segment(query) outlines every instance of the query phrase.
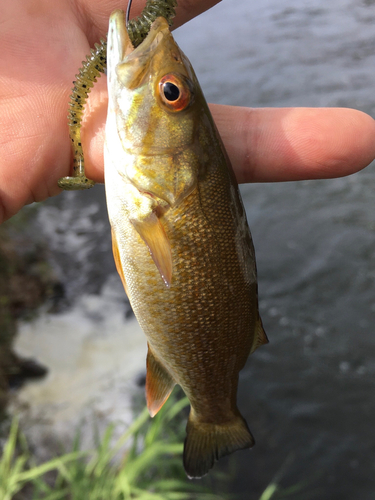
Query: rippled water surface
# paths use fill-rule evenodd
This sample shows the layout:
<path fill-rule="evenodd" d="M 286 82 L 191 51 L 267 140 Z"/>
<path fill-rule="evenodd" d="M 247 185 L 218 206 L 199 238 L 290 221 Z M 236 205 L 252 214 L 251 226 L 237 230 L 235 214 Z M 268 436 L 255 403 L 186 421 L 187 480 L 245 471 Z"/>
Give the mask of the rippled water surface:
<path fill-rule="evenodd" d="M 261 313 L 271 343 L 254 353 L 241 375 L 239 402 L 258 443 L 253 450 L 236 454 L 217 466 L 222 470 L 231 470 L 233 475 L 229 490 L 239 492 L 241 500 L 256 499 L 276 474 L 280 473 L 282 487 L 300 486 L 289 498 L 331 500 L 375 499 L 375 256 L 375 170 L 373 165 L 361 173 L 342 179 L 293 183 L 245 185 L 242 190 L 257 253 Z M 375 0 L 262 0 L 228 0 L 176 32 L 176 38 L 194 65 L 208 101 L 250 106 L 334 106 L 355 107 L 375 116 Z M 65 268 L 64 277 L 71 297 L 85 292 L 99 292 L 108 274 L 114 272 L 104 200 L 103 189 L 99 187 L 89 193 L 65 194 L 46 206 L 40 215 L 44 233 L 48 234 L 58 266 Z M 83 207 L 82 217 L 76 218 L 73 211 L 79 206 Z M 72 267 L 67 271 L 66 261 L 72 259 Z M 76 256 L 68 256 L 73 248 Z"/>

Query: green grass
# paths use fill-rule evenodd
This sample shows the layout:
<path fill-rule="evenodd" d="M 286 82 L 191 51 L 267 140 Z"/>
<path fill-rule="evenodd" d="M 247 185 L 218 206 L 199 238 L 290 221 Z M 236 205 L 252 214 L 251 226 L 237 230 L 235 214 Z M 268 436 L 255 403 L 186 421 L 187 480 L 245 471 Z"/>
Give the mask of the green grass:
<path fill-rule="evenodd" d="M 37 465 L 28 448 L 25 436 L 19 431 L 17 419 L 13 420 L 0 460 L 0 500 L 177 500 L 226 500 L 236 498 L 231 495 L 220 496 L 212 493 L 202 485 L 188 480 L 182 466 L 183 441 L 185 433 L 185 423 L 174 417 L 189 404 L 185 397 L 177 402 L 171 398 L 155 418 L 151 420 L 146 407 L 123 435 L 113 444 L 114 425 L 110 425 L 101 438 L 97 437 L 95 450 L 81 451 L 79 433 L 74 442 L 72 451 Z M 292 457 L 287 457 L 285 462 L 264 491 L 259 500 L 276 500 L 291 496 L 301 498 L 302 484 L 289 488 L 282 488 L 280 484 L 282 477 L 291 464 Z M 221 479 L 214 469 L 209 473 L 214 482 Z"/>
<path fill-rule="evenodd" d="M 167 404 L 151 422 L 146 408 L 115 444 L 111 445 L 114 427 L 109 425 L 103 437 L 96 443 L 96 449 L 87 452 L 79 451 L 79 436 L 75 441 L 72 452 L 52 459 L 39 465 L 35 464 L 28 450 L 26 440 L 19 431 L 17 420 L 13 421 L 0 461 L 0 500 L 15 500 L 22 498 L 33 500 L 186 500 L 219 500 L 223 498 L 209 492 L 201 486 L 187 480 L 182 467 L 183 435 L 184 429 L 173 418 L 189 403 L 185 398 L 177 402 Z M 113 458 L 123 455 L 120 465 Z M 125 452 L 122 450 L 128 445 Z"/>

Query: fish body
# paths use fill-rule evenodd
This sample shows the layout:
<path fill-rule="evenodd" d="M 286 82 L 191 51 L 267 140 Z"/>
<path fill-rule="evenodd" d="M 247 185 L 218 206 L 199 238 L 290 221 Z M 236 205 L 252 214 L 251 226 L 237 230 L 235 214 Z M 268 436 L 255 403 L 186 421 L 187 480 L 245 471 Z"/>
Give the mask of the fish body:
<path fill-rule="evenodd" d="M 252 447 L 254 440 L 236 405 L 238 376 L 250 353 L 267 341 L 258 311 L 257 284 L 254 249 L 239 191 L 230 163 L 191 65 L 173 39 L 166 21 L 160 17 L 154 22 L 146 39 L 134 50 L 126 32 L 123 11 L 116 11 L 111 15 L 108 38 L 107 66 L 109 101 L 106 128 L 105 163 L 105 181 L 108 211 L 112 230 L 113 250 L 117 268 L 134 311 L 148 341 L 146 397 L 151 416 L 155 415 L 167 399 L 175 384 L 181 385 L 191 404 L 184 450 L 184 466 L 189 477 L 200 477 L 208 472 L 218 458 L 239 449 Z"/>

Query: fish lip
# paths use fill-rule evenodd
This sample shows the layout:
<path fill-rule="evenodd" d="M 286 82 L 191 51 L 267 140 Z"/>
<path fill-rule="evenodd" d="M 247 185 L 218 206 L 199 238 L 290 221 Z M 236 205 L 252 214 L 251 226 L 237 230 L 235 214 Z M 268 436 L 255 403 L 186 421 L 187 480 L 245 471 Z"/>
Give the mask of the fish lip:
<path fill-rule="evenodd" d="M 109 23 L 109 50 L 116 51 L 116 58 L 118 63 L 127 62 L 145 55 L 152 51 L 158 45 L 166 31 L 169 32 L 169 26 L 167 21 L 163 17 L 159 17 L 152 23 L 149 31 L 143 42 L 136 47 L 132 45 L 126 26 L 125 14 L 123 10 L 117 9 L 111 13 Z"/>
<path fill-rule="evenodd" d="M 109 21 L 108 39 L 108 43 L 107 54 L 116 53 L 114 58 L 117 62 L 123 60 L 129 47 L 132 47 L 126 28 L 125 15 L 124 10 L 117 9 L 111 13 Z"/>
<path fill-rule="evenodd" d="M 169 27 L 168 23 L 164 17 L 158 17 L 151 25 L 150 29 L 144 40 L 135 48 L 131 44 L 131 51 L 125 56 L 124 62 L 127 62 L 149 53 L 153 51 L 160 42 L 164 35 L 165 30 L 169 33 Z"/>

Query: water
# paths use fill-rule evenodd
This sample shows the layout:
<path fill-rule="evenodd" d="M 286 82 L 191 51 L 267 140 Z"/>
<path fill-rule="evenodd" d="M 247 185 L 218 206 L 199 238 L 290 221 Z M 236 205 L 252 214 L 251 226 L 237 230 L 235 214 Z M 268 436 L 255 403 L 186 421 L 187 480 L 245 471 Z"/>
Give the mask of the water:
<path fill-rule="evenodd" d="M 374 387 L 375 355 L 375 213 L 373 208 L 374 166 L 349 178 L 324 181 L 244 186 L 242 190 L 257 253 L 262 317 L 271 342 L 251 358 L 242 374 L 239 400 L 258 443 L 249 455 L 239 454 L 234 458 L 236 474 L 233 484 L 242 499 L 257 498 L 268 481 L 284 466 L 282 484 L 288 486 L 302 483 L 305 489 L 295 494 L 295 498 L 334 499 L 375 498 L 375 432 L 373 426 L 375 414 Z M 375 47 L 375 3 L 352 1 L 311 2 L 270 0 L 265 2 L 225 2 L 195 22 L 193 41 L 188 35 L 189 25 L 182 29 L 180 43 L 192 61 L 209 100 L 227 104 L 253 106 L 335 106 L 354 107 L 374 115 Z"/>
<path fill-rule="evenodd" d="M 218 464 L 218 469 L 232 471 L 230 490 L 237 492 L 242 500 L 255 500 L 279 471 L 283 488 L 298 484 L 301 488 L 289 498 L 329 500 L 375 499 L 375 383 L 375 255 L 374 164 L 364 171 L 344 179 L 277 184 L 245 185 L 242 190 L 257 253 L 261 313 L 271 343 L 254 353 L 240 376 L 239 404 L 258 442 L 252 451 L 238 453 Z M 212 102 L 248 106 L 340 106 L 357 108 L 375 116 L 375 2 L 371 0 L 295 0 L 252 2 L 248 0 L 228 0 L 177 31 L 175 37 L 192 62 L 208 100 Z M 52 246 L 53 256 L 67 286 L 68 297 L 72 300 L 84 293 L 98 294 L 109 277 L 115 280 L 102 188 L 96 188 L 89 193 L 66 194 L 47 204 L 40 214 L 40 223 Z M 74 222 L 74 209 L 84 207 L 83 216 Z M 73 247 L 77 254 L 68 255 Z"/>

